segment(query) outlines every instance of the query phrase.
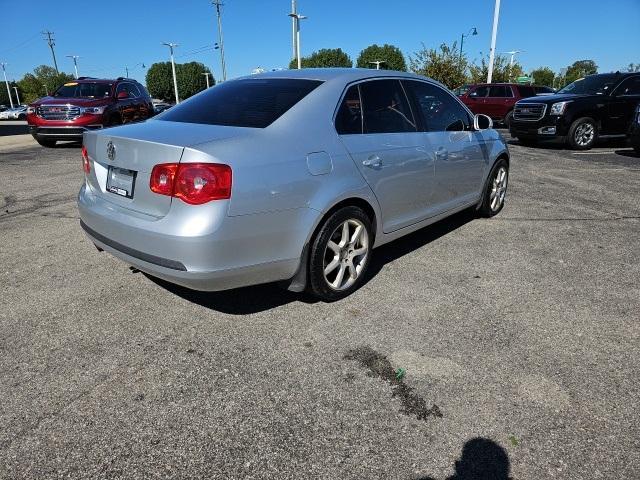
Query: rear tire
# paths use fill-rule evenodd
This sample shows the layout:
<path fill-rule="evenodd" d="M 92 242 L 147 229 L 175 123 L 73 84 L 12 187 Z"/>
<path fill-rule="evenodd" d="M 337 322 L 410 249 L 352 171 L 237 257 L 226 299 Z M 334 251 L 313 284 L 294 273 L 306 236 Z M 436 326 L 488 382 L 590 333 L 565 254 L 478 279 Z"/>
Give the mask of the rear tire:
<path fill-rule="evenodd" d="M 577 150 L 587 150 L 592 148 L 596 141 L 598 136 L 598 128 L 595 120 L 589 117 L 582 117 L 573 122 L 569 130 L 567 141 L 571 148 Z"/>
<path fill-rule="evenodd" d="M 373 240 L 371 221 L 362 209 L 354 206 L 348 206 L 337 211 L 323 222 L 312 243 L 309 262 L 309 292 L 323 301 L 328 302 L 336 301 L 347 296 L 359 288 L 364 281 L 370 260 Z"/>
<path fill-rule="evenodd" d="M 513 118 L 513 111 L 509 111 L 506 115 L 503 120 L 503 122 L 507 129 L 511 128 L 510 127 L 510 124 Z"/>
<path fill-rule="evenodd" d="M 488 177 L 479 210 L 479 215 L 485 217 L 492 217 L 501 211 L 504 206 L 508 182 L 509 167 L 508 162 L 504 159 L 500 159 L 495 164 Z"/>
<path fill-rule="evenodd" d="M 56 140 L 53 140 L 36 138 L 37 143 L 44 147 L 51 148 L 55 147 L 56 143 Z"/>

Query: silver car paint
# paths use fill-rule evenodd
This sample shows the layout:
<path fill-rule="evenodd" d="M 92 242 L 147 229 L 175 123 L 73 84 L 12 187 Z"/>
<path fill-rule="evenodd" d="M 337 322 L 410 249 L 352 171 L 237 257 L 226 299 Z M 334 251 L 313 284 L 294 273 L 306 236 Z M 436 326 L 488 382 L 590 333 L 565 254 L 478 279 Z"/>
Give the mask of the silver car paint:
<path fill-rule="evenodd" d="M 390 134 L 399 138 L 381 139 L 389 135 L 364 135 L 338 136 L 334 127 L 334 113 L 348 84 L 383 77 L 427 80 L 417 75 L 358 69 L 308 70 L 265 73 L 259 76 L 320 79 L 325 82 L 266 129 L 256 129 L 180 123 L 153 119 L 144 123 L 88 132 L 83 136 L 93 167 L 77 198 L 81 218 L 94 244 L 153 276 L 199 290 L 219 290 L 292 278 L 298 272 L 305 248 L 327 211 L 344 200 L 359 199 L 369 204 L 377 216 L 374 248 L 477 203 L 492 163 L 509 151 L 497 131 Z M 149 174 L 154 164 L 181 161 L 226 163 L 234 169 L 231 199 L 194 206 L 149 191 Z M 133 200 L 105 192 L 106 168 L 110 164 L 138 171 Z M 184 264 L 185 272 L 143 260 L 136 251 Z M 386 168 L 365 170 L 361 160 L 378 152 Z M 388 142 L 402 144 L 391 159 L 381 148 Z M 109 141 L 117 148 L 115 161 L 109 162 L 106 152 Z M 440 147 L 448 151 L 448 155 L 435 155 Z"/>

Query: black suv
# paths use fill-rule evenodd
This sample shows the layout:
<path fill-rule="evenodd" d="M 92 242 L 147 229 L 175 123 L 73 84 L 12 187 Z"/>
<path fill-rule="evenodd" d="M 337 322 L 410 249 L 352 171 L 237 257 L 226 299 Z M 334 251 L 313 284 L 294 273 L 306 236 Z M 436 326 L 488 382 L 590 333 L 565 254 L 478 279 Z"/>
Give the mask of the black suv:
<path fill-rule="evenodd" d="M 553 95 L 524 99 L 516 103 L 510 125 L 511 136 L 518 138 L 522 144 L 531 144 L 541 140 L 560 140 L 567 143 L 571 148 L 582 150 L 590 149 L 599 138 L 624 137 L 627 133 L 636 108 L 640 101 L 640 73 L 618 73 L 591 75 L 575 81 Z"/>

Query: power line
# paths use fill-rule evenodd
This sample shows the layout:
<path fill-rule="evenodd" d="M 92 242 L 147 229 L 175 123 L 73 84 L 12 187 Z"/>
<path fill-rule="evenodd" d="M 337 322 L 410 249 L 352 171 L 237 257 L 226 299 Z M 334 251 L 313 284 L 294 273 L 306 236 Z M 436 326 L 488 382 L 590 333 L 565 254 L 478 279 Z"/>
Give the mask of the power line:
<path fill-rule="evenodd" d="M 218 36 L 219 40 L 218 42 L 220 51 L 223 81 L 226 81 L 226 67 L 224 55 L 224 45 L 222 28 L 221 15 L 221 8 L 224 4 L 219 0 L 211 0 L 212 4 L 216 7 L 217 20 L 218 26 Z"/>
<path fill-rule="evenodd" d="M 47 30 L 42 32 L 43 35 L 46 35 L 47 38 L 45 38 L 51 50 L 53 58 L 55 69 L 57 73 L 59 73 L 59 69 L 58 68 L 54 49 L 55 43 L 55 38 L 53 38 L 54 32 L 51 32 Z"/>

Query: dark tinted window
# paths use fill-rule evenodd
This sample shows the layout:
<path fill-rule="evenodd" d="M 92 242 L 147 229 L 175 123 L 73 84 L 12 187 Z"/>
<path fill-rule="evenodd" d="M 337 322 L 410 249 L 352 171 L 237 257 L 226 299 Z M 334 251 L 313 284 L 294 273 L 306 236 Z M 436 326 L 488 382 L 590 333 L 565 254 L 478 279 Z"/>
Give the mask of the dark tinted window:
<path fill-rule="evenodd" d="M 470 93 L 470 96 L 479 97 L 485 97 L 487 96 L 489 91 L 489 87 L 487 86 L 482 86 L 478 87 Z"/>
<path fill-rule="evenodd" d="M 110 96 L 112 84 L 106 83 L 95 83 L 85 82 L 81 83 L 75 82 L 68 82 L 60 87 L 53 95 L 54 97 L 75 98 L 102 98 Z"/>
<path fill-rule="evenodd" d="M 577 80 L 561 89 L 558 93 L 565 94 L 578 94 L 601 95 L 608 95 L 619 80 L 620 78 L 619 74 L 599 74 L 585 77 Z"/>
<path fill-rule="evenodd" d="M 130 83 L 119 83 L 116 89 L 116 95 L 121 92 L 124 91 L 128 93 L 131 98 L 134 98 L 140 96 L 138 90 L 136 86 Z"/>
<path fill-rule="evenodd" d="M 616 95 L 640 95 L 640 76 L 632 77 L 625 80 L 616 90 Z"/>
<path fill-rule="evenodd" d="M 536 90 L 534 87 L 528 86 L 519 86 L 516 88 L 518 88 L 520 95 L 522 98 L 526 98 L 536 96 Z"/>
<path fill-rule="evenodd" d="M 536 94 L 551 94 L 555 92 L 553 88 L 545 86 L 535 86 L 533 88 Z M 522 92 L 522 88 L 527 88 L 525 87 L 519 87 Z"/>
<path fill-rule="evenodd" d="M 424 82 L 410 81 L 403 82 L 412 96 L 416 104 L 418 109 L 421 113 L 425 131 L 459 131 L 463 130 L 470 125 L 470 121 L 469 116 L 466 110 L 457 99 L 441 88 Z"/>
<path fill-rule="evenodd" d="M 494 86 L 491 86 L 489 90 L 489 97 L 496 97 L 503 98 L 512 97 L 513 95 L 510 87 L 502 85 L 498 85 Z"/>
<path fill-rule="evenodd" d="M 219 84 L 192 98 L 171 108 L 156 118 L 160 120 L 192 123 L 261 128 L 267 127 L 323 82 L 313 80 L 293 79 L 248 79 L 230 81 Z"/>
<path fill-rule="evenodd" d="M 415 132 L 417 129 L 406 97 L 399 81 L 395 80 L 377 80 L 365 82 L 360 84 L 364 114 L 364 133 L 382 133 Z"/>
<path fill-rule="evenodd" d="M 336 116 L 336 131 L 340 134 L 362 134 L 362 113 L 360 96 L 358 86 L 354 85 L 348 89 Z"/>

